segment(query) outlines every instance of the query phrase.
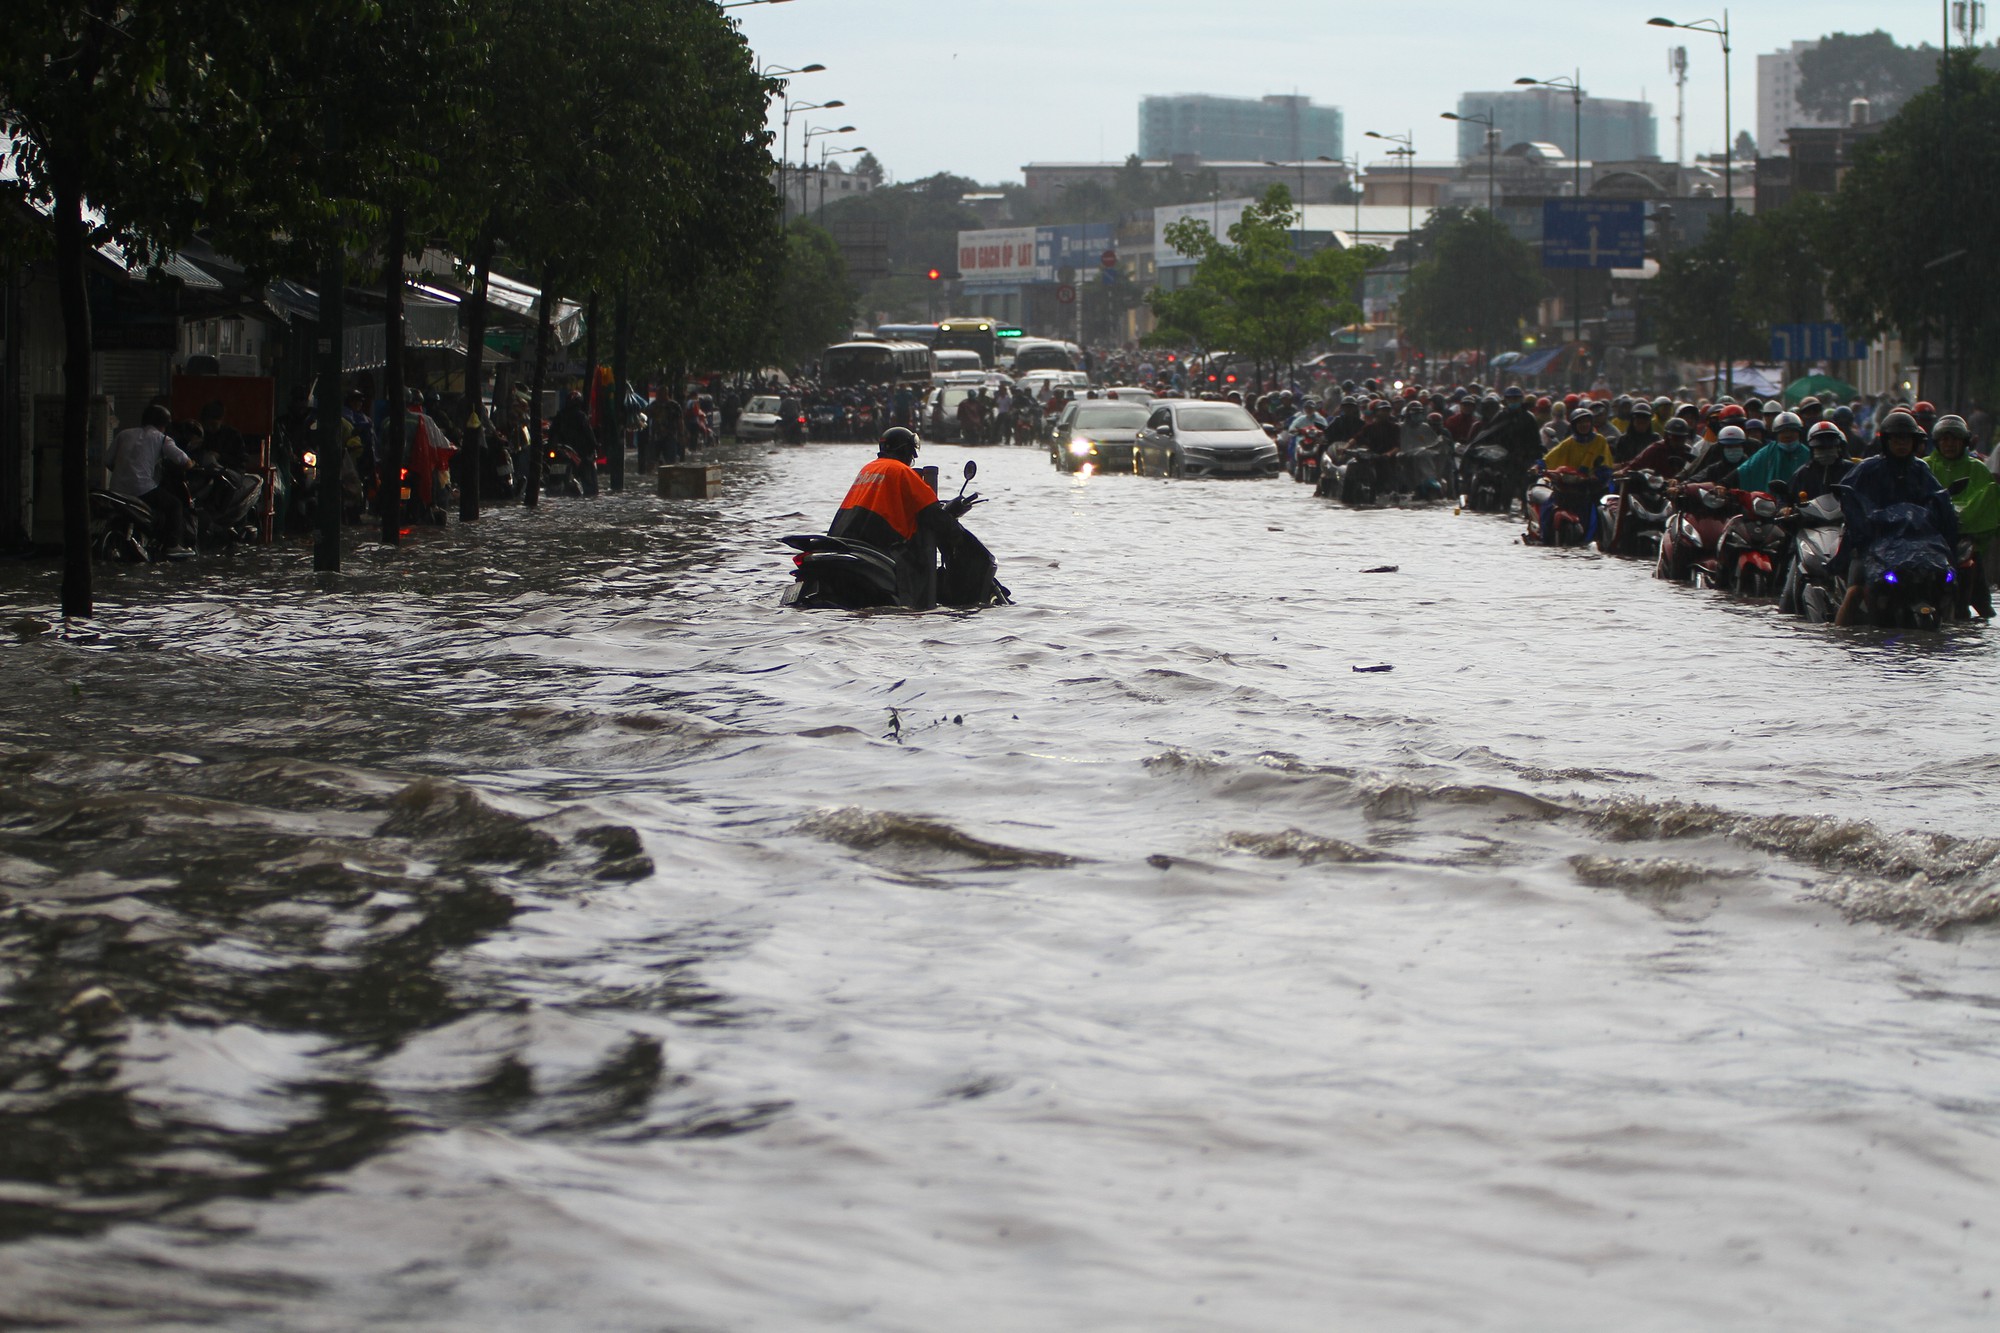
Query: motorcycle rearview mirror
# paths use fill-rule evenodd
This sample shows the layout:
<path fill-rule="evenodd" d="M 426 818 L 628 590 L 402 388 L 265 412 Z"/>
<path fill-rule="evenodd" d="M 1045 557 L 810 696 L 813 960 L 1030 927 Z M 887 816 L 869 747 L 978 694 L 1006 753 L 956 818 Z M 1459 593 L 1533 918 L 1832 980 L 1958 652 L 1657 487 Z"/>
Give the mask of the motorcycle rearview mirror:
<path fill-rule="evenodd" d="M 968 460 L 964 466 L 963 475 L 966 482 L 968 482 L 976 477 L 978 469 L 978 465 L 976 460 Z"/>

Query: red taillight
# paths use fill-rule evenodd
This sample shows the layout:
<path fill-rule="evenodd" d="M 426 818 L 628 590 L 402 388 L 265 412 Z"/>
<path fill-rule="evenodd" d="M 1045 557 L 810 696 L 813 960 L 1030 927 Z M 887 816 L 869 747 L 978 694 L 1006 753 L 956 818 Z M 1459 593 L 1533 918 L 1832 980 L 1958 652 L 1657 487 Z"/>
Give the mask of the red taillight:
<path fill-rule="evenodd" d="M 399 481 L 407 481 L 409 477 L 409 471 L 406 467 L 399 470 Z"/>

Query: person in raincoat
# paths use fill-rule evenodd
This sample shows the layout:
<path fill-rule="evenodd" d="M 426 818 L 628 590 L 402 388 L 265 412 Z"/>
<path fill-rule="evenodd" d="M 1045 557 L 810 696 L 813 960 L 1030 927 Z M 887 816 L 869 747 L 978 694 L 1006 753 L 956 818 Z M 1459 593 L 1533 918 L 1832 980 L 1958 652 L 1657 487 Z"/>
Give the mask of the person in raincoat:
<path fill-rule="evenodd" d="M 1798 415 L 1784 411 L 1772 422 L 1772 438 L 1737 468 L 1736 486 L 1746 491 L 1780 494 L 1790 476 L 1810 461 L 1810 449 L 1801 439 L 1806 429 Z"/>
<path fill-rule="evenodd" d="M 1965 420 L 1955 414 L 1938 418 L 1931 430 L 1935 450 L 1922 460 L 1950 494 L 1959 519 L 1961 537 L 1971 542 L 1979 557 L 1981 572 L 1992 569 L 2000 547 L 2000 482 L 1996 482 L 1985 464 L 1969 452 L 1970 431 Z M 1991 619 L 1992 609 L 1989 580 L 1983 577 L 1972 602 L 1984 617 Z M 1962 478 L 1966 484 L 1956 491 L 1951 490 Z"/>
<path fill-rule="evenodd" d="M 1947 491 L 1934 474 L 1915 454 L 1923 431 L 1910 413 L 1900 410 L 1887 414 L 1876 435 L 1883 451 L 1857 465 L 1836 488 L 1846 519 L 1842 548 L 1852 569 L 1875 540 L 1875 517 L 1891 505 L 1913 505 L 1926 511 L 1938 535 L 1949 545 L 1958 535 L 1958 514 Z M 1854 578 L 1834 621 L 1837 626 L 1851 625 L 1867 593 L 1866 583 Z"/>

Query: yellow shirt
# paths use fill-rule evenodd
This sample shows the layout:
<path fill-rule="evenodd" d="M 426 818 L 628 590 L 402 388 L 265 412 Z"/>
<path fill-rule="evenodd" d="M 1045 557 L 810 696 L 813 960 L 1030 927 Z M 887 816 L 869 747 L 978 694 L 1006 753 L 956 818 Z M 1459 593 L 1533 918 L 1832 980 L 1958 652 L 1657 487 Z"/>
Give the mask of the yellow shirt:
<path fill-rule="evenodd" d="M 1612 468 L 1614 464 L 1607 437 L 1601 433 L 1594 432 L 1588 440 L 1581 440 L 1571 434 L 1548 451 L 1544 459 L 1544 466 L 1550 470 L 1568 465 L 1590 475 L 1596 468 Z"/>

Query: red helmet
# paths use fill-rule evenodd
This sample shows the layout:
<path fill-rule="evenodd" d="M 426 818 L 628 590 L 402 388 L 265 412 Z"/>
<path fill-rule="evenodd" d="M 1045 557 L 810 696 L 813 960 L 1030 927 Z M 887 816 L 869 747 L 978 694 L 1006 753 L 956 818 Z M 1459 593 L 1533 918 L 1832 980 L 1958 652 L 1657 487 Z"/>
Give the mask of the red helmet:
<path fill-rule="evenodd" d="M 1741 405 L 1732 403 L 1721 408 L 1717 415 L 1718 420 L 1724 422 L 1741 422 L 1746 416 L 1745 410 Z"/>
<path fill-rule="evenodd" d="M 1577 406 L 1581 400 L 1580 394 L 1575 393 L 1570 393 L 1565 395 L 1563 401 L 1566 408 L 1573 408 Z"/>
<path fill-rule="evenodd" d="M 1936 407 L 1930 401 L 1920 400 L 1911 409 L 1912 413 L 1921 419 L 1927 416 L 1934 417 L 1937 411 Z"/>
<path fill-rule="evenodd" d="M 1548 397 L 1544 396 L 1538 398 L 1534 409 L 1538 412 L 1546 412 L 1550 410 L 1552 405 L 1551 401 Z"/>
<path fill-rule="evenodd" d="M 1416 398 L 1418 392 L 1417 387 L 1413 384 L 1406 385 L 1402 392 L 1402 397 L 1407 400 Z"/>

